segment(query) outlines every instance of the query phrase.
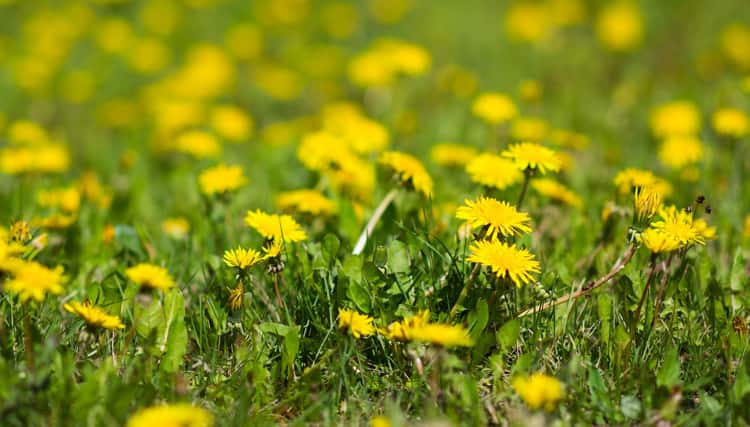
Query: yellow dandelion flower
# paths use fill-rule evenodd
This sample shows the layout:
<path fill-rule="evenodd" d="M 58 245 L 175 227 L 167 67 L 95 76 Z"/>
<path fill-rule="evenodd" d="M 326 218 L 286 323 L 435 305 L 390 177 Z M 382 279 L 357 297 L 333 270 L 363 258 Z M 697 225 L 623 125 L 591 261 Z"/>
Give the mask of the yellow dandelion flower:
<path fill-rule="evenodd" d="M 54 208 L 59 208 L 68 213 L 74 213 L 78 211 L 81 203 L 81 194 L 77 187 L 70 187 L 58 188 L 46 190 L 42 190 L 37 193 L 37 202 L 41 207 Z"/>
<path fill-rule="evenodd" d="M 130 280 L 142 287 L 160 290 L 168 290 L 174 286 L 174 280 L 165 268 L 155 265 L 147 263 L 141 263 L 127 269 L 126 269 L 125 273 Z"/>
<path fill-rule="evenodd" d="M 661 105 L 652 111 L 650 118 L 650 124 L 652 132 L 657 138 L 665 138 L 673 136 L 697 135 L 701 129 L 701 115 L 700 111 L 696 105 L 689 101 L 680 100 L 666 103 Z"/>
<path fill-rule="evenodd" d="M 656 253 L 670 252 L 678 249 L 682 246 L 678 240 L 677 240 L 671 235 L 664 232 L 659 229 L 649 228 L 639 235 L 639 239 L 644 246 L 651 252 Z"/>
<path fill-rule="evenodd" d="M 190 225 L 187 219 L 183 217 L 173 217 L 171 218 L 166 218 L 161 224 L 161 228 L 164 233 L 168 236 L 174 239 L 182 239 L 186 237 L 190 229 Z"/>
<path fill-rule="evenodd" d="M 60 213 L 54 213 L 46 217 L 40 218 L 35 218 L 32 220 L 32 224 L 37 227 L 47 229 L 55 229 L 59 230 L 64 229 L 69 227 L 77 221 L 77 215 L 73 214 L 68 215 Z"/>
<path fill-rule="evenodd" d="M 190 155 L 198 159 L 213 158 L 219 156 L 222 150 L 221 146 L 214 136 L 209 133 L 202 131 L 193 130 L 185 132 L 179 135 L 176 140 L 176 150 Z"/>
<path fill-rule="evenodd" d="M 388 146 L 390 137 L 386 128 L 381 124 L 364 116 L 357 106 L 350 103 L 339 102 L 325 106 L 321 114 L 321 119 L 324 131 L 339 138 L 357 154 L 369 154 L 381 151 Z"/>
<path fill-rule="evenodd" d="M 166 427 L 210 427 L 214 424 L 212 415 L 207 411 L 201 408 L 193 406 L 189 404 L 182 403 L 162 406 L 156 406 L 140 410 L 130 417 L 125 427 L 153 427 L 157 426 Z"/>
<path fill-rule="evenodd" d="M 464 166 L 476 157 L 478 151 L 473 147 L 452 143 L 440 143 L 433 146 L 430 152 L 430 156 L 433 162 L 439 165 L 448 167 L 451 166 Z"/>
<path fill-rule="evenodd" d="M 516 166 L 514 162 L 496 155 L 486 153 L 478 156 L 471 161 L 466 166 L 466 171 L 470 176 L 473 182 L 489 187 L 496 188 L 502 190 L 521 181 L 523 177 L 522 173 Z"/>
<path fill-rule="evenodd" d="M 265 254 L 265 258 L 275 258 L 280 255 L 283 248 L 282 245 L 282 241 L 278 240 L 273 240 L 266 243 L 262 248 L 262 250 Z"/>
<path fill-rule="evenodd" d="M 358 339 L 362 337 L 371 335 L 375 332 L 375 328 L 373 325 L 373 318 L 369 316 L 361 314 L 355 311 L 346 309 L 339 309 L 339 321 L 338 325 L 339 329 L 348 329 L 350 334 L 355 338 Z"/>
<path fill-rule="evenodd" d="M 227 266 L 242 269 L 247 269 L 262 261 L 264 257 L 261 253 L 253 249 L 245 249 L 241 247 L 237 247 L 236 249 L 231 249 L 224 252 L 223 258 L 224 262 Z"/>
<path fill-rule="evenodd" d="M 81 303 L 74 301 L 63 306 L 65 310 L 76 315 L 85 321 L 86 324 L 94 328 L 100 327 L 108 330 L 124 329 L 125 327 L 119 316 L 111 315 L 102 309 L 92 305 L 88 302 Z"/>
<path fill-rule="evenodd" d="M 379 333 L 392 340 L 399 341 L 411 341 L 411 333 L 412 329 L 424 326 L 428 323 L 430 314 L 429 310 L 424 310 L 417 313 L 416 315 L 404 318 L 400 321 L 396 321 L 391 323 L 385 328 L 377 330 Z"/>
<path fill-rule="evenodd" d="M 703 158 L 703 146 L 701 142 L 698 138 L 691 136 L 674 136 L 666 139 L 662 144 L 658 153 L 659 158 L 664 165 L 678 170 L 698 162 Z"/>
<path fill-rule="evenodd" d="M 724 28 L 721 35 L 721 45 L 723 52 L 727 58 L 739 67 L 745 70 L 750 70 L 750 27 L 739 23 L 733 23 Z"/>
<path fill-rule="evenodd" d="M 472 105 L 472 113 L 478 117 L 493 125 L 497 125 L 508 121 L 516 117 L 518 113 L 517 107 L 510 97 L 501 93 L 490 92 L 479 95 Z"/>
<path fill-rule="evenodd" d="M 24 243 L 32 239 L 32 237 L 29 223 L 27 221 L 19 220 L 11 224 L 10 233 L 11 240 L 15 242 Z"/>
<path fill-rule="evenodd" d="M 638 46 L 641 42 L 643 37 L 643 19 L 639 7 L 634 3 L 630 1 L 619 1 L 609 4 L 601 10 L 597 17 L 595 26 L 598 39 L 607 48 L 613 51 L 627 51 L 632 50 Z"/>
<path fill-rule="evenodd" d="M 717 134 L 730 138 L 739 139 L 747 136 L 750 131 L 750 120 L 747 114 L 740 110 L 733 108 L 721 108 L 712 114 L 712 125 Z"/>
<path fill-rule="evenodd" d="M 548 126 L 546 121 L 537 117 L 519 117 L 514 119 L 511 125 L 510 134 L 513 139 L 517 141 L 521 141 L 540 142 L 545 139 L 548 133 Z"/>
<path fill-rule="evenodd" d="M 580 208 L 583 206 L 583 201 L 579 196 L 562 184 L 550 178 L 540 178 L 538 179 L 533 179 L 530 183 L 531 187 L 538 193 L 541 195 L 573 207 Z"/>
<path fill-rule="evenodd" d="M 229 305 L 232 310 L 237 310 L 242 307 L 244 299 L 244 285 L 240 282 L 236 287 L 230 290 L 228 301 Z"/>
<path fill-rule="evenodd" d="M 709 226 L 707 222 L 702 218 L 698 218 L 693 220 L 693 227 L 701 237 L 706 240 L 711 240 L 717 238 L 717 230 L 715 226 Z"/>
<path fill-rule="evenodd" d="M 533 280 L 532 273 L 540 273 L 539 263 L 530 252 L 525 249 L 520 249 L 513 245 L 495 241 L 475 241 L 470 248 L 471 253 L 467 259 L 467 261 L 490 267 L 493 272 L 499 277 L 509 279 L 519 287 L 523 284 L 527 284 Z"/>
<path fill-rule="evenodd" d="M 63 283 L 65 279 L 63 272 L 63 268 L 59 266 L 53 269 L 47 267 L 34 261 L 25 261 L 17 259 L 10 259 L 5 262 L 3 266 L 4 270 L 11 274 L 11 278 L 5 282 L 4 289 L 9 292 L 19 296 L 20 301 L 24 302 L 30 299 L 40 302 L 43 301 L 47 293 L 55 294 L 59 294 L 63 292 Z"/>
<path fill-rule="evenodd" d="M 240 166 L 229 166 L 222 164 L 207 169 L 202 172 L 199 177 L 199 184 L 202 192 L 208 196 L 235 191 L 244 185 L 247 181 Z"/>
<path fill-rule="evenodd" d="M 230 142 L 240 142 L 247 141 L 252 134 L 254 126 L 252 118 L 244 111 L 238 107 L 230 105 L 223 105 L 215 107 L 211 112 L 210 117 L 211 126 L 216 133 Z"/>
<path fill-rule="evenodd" d="M 668 197 L 672 192 L 672 187 L 670 183 L 665 180 L 654 175 L 652 171 L 632 168 L 627 168 L 617 173 L 614 179 L 614 183 L 617 187 L 619 193 L 624 195 L 630 193 L 637 188 L 651 187 L 655 191 L 661 193 L 662 197 Z"/>
<path fill-rule="evenodd" d="M 660 219 L 652 223 L 651 227 L 664 233 L 679 243 L 681 248 L 694 244 L 704 244 L 705 240 L 700 230 L 694 226 L 693 214 L 677 208 L 674 206 L 667 206 L 659 210 Z"/>
<path fill-rule="evenodd" d="M 18 120 L 13 122 L 8 126 L 7 133 L 8 139 L 11 143 L 23 145 L 26 144 L 35 144 L 44 143 L 49 141 L 49 137 L 45 129 L 37 123 L 29 120 Z"/>
<path fill-rule="evenodd" d="M 641 224 L 648 224 L 661 207 L 662 198 L 662 194 L 652 187 L 637 187 L 634 196 L 634 213 L 636 221 Z"/>
<path fill-rule="evenodd" d="M 565 394 L 563 385 L 557 378 L 540 373 L 535 373 L 527 377 L 517 377 L 513 379 L 512 386 L 530 409 L 534 410 L 543 409 L 549 412 L 554 410 L 560 400 L 564 398 Z"/>
<path fill-rule="evenodd" d="M 300 225 L 289 215 L 267 214 L 259 210 L 253 211 L 248 211 L 244 222 L 250 227 L 254 229 L 266 239 L 271 239 L 275 241 L 283 241 L 289 243 L 303 241 L 307 239 L 307 235 Z"/>
<path fill-rule="evenodd" d="M 392 424 L 388 418 L 384 416 L 374 416 L 370 421 L 370 427 L 392 427 Z"/>
<path fill-rule="evenodd" d="M 13 242 L 8 242 L 0 235 L 0 271 L 4 271 L 3 264 L 5 261 L 15 257 L 25 251 L 25 247 L 19 243 Z"/>
<path fill-rule="evenodd" d="M 512 39 L 524 42 L 535 43 L 540 42 L 548 37 L 554 27 L 552 17 L 546 4 L 541 2 L 522 1 L 512 3 L 507 12 L 505 18 L 504 26 L 506 32 Z"/>
<path fill-rule="evenodd" d="M 462 325 L 451 325 L 443 324 L 428 323 L 408 329 L 411 341 L 426 342 L 443 347 L 472 346 L 473 342 L 469 336 L 468 332 Z"/>
<path fill-rule="evenodd" d="M 419 160 L 409 154 L 393 151 L 389 151 L 381 154 L 378 160 L 379 163 L 391 169 L 398 176 L 402 183 L 414 188 L 417 191 L 427 197 L 431 197 L 433 184 L 429 175 Z"/>
<path fill-rule="evenodd" d="M 302 189 L 280 193 L 276 198 L 276 204 L 279 209 L 284 210 L 288 210 L 310 214 L 315 216 L 324 215 L 333 215 L 336 211 L 336 204 L 317 190 Z"/>
<path fill-rule="evenodd" d="M 486 197 L 481 196 L 475 201 L 465 200 L 465 206 L 459 207 L 456 213 L 456 218 L 465 220 L 473 229 L 486 227 L 486 231 L 485 236 L 491 239 L 513 236 L 531 232 L 529 215 L 524 212 L 519 212 L 516 207 L 506 202 Z"/>
<path fill-rule="evenodd" d="M 0 149 L 0 173 L 15 175 L 38 172 L 41 173 L 61 173 L 67 171 L 70 165 L 71 159 L 69 151 L 65 145 L 57 143 L 44 143 L 31 146 L 13 146 Z"/>
<path fill-rule="evenodd" d="M 544 175 L 548 170 L 555 172 L 559 171 L 562 163 L 560 158 L 555 151 L 536 143 L 522 142 L 510 146 L 501 153 L 502 156 L 511 159 L 519 170 L 524 170 L 528 169 L 537 170 Z"/>

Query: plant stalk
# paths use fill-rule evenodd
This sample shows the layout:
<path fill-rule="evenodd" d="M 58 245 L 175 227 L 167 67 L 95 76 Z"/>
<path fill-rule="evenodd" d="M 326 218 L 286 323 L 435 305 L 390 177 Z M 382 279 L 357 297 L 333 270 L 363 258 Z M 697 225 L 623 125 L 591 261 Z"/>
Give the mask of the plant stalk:
<path fill-rule="evenodd" d="M 365 247 L 369 237 L 373 232 L 375 227 L 387 208 L 397 195 L 398 189 L 394 188 L 387 194 L 376 208 L 361 234 L 353 250 L 352 254 L 357 255 L 361 254 Z"/>

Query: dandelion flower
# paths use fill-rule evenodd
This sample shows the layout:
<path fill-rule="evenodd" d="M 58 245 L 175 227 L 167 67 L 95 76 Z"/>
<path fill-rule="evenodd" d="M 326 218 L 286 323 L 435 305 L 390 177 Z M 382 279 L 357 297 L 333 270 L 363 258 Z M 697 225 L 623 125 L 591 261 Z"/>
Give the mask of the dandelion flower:
<path fill-rule="evenodd" d="M 510 134 L 513 139 L 517 141 L 525 141 L 540 142 L 548 135 L 548 127 L 547 122 L 540 118 L 536 117 L 517 117 L 512 123 L 510 131 Z"/>
<path fill-rule="evenodd" d="M 253 211 L 248 211 L 245 220 L 246 225 L 254 229 L 266 239 L 277 241 L 283 241 L 289 243 L 303 241 L 307 239 L 307 235 L 300 225 L 289 215 L 267 214 L 259 210 Z"/>
<path fill-rule="evenodd" d="M 173 405 L 157 406 L 139 410 L 127 422 L 126 427 L 153 427 L 157 426 L 164 427 L 210 427 L 214 425 L 212 415 L 207 411 L 201 408 L 193 406 L 189 404 L 182 403 Z"/>
<path fill-rule="evenodd" d="M 244 298 L 244 285 L 240 282 L 236 287 L 230 290 L 228 301 L 229 305 L 232 310 L 237 310 L 242 307 L 243 302 Z"/>
<path fill-rule="evenodd" d="M 379 163 L 393 170 L 394 172 L 404 184 L 412 187 L 417 191 L 427 197 L 431 197 L 433 184 L 429 175 L 419 160 L 409 154 L 393 151 L 389 151 L 381 154 L 378 160 Z"/>
<path fill-rule="evenodd" d="M 302 189 L 280 193 L 276 198 L 276 204 L 279 209 L 284 210 L 290 210 L 302 213 L 305 213 L 316 216 L 323 215 L 333 215 L 336 211 L 336 205 L 319 191 L 315 190 Z"/>
<path fill-rule="evenodd" d="M 414 341 L 426 342 L 444 347 L 469 346 L 474 345 L 466 329 L 460 325 L 450 325 L 442 324 L 428 323 L 409 329 L 410 339 Z"/>
<path fill-rule="evenodd" d="M 709 226 L 707 222 L 702 218 L 698 218 L 693 220 L 693 226 L 700 236 L 707 240 L 715 239 L 717 236 L 717 229 L 713 226 Z"/>
<path fill-rule="evenodd" d="M 529 225 L 530 219 L 527 213 L 518 211 L 515 206 L 503 201 L 499 201 L 495 199 L 481 196 L 475 201 L 465 200 L 465 206 L 459 207 L 456 213 L 456 218 L 465 220 L 473 229 L 486 227 L 486 232 L 485 236 L 491 239 L 513 236 L 531 232 Z"/>
<path fill-rule="evenodd" d="M 524 142 L 511 145 L 511 146 L 501 153 L 502 156 L 511 159 L 520 170 L 524 170 L 528 169 L 537 170 L 543 175 L 549 170 L 555 172 L 559 171 L 562 163 L 560 158 L 555 151 L 535 143 Z"/>
<path fill-rule="evenodd" d="M 38 302 L 43 301 L 47 293 L 55 294 L 59 294 L 63 292 L 63 287 L 62 285 L 65 280 L 63 273 L 63 268 L 59 266 L 53 269 L 47 267 L 34 261 L 24 261 L 16 259 L 4 263 L 3 269 L 10 273 L 11 277 L 4 285 L 5 290 L 11 293 L 18 295 L 22 302 L 32 299 Z"/>
<path fill-rule="evenodd" d="M 416 314 L 416 315 L 404 318 L 400 321 L 396 321 L 391 323 L 385 328 L 378 331 L 389 339 L 397 341 L 411 341 L 411 331 L 415 328 L 422 327 L 428 323 L 430 314 L 429 310 L 423 310 Z"/>
<path fill-rule="evenodd" d="M 601 43 L 608 49 L 619 52 L 632 50 L 639 45 L 643 37 L 643 19 L 640 11 L 638 7 L 635 3 L 628 1 L 618 1 L 610 4 L 603 8 L 597 17 L 595 26 L 597 36 Z"/>
<path fill-rule="evenodd" d="M 540 273 L 539 263 L 530 252 L 525 249 L 520 249 L 513 245 L 497 241 L 475 241 L 470 248 L 471 252 L 466 261 L 477 263 L 489 267 L 499 277 L 509 279 L 519 287 L 523 284 L 527 284 L 533 280 L 532 273 Z"/>
<path fill-rule="evenodd" d="M 530 409 L 534 410 L 543 409 L 549 412 L 555 409 L 556 405 L 564 396 L 563 384 L 557 378 L 540 373 L 535 373 L 527 377 L 517 377 L 513 379 L 512 386 Z"/>
<path fill-rule="evenodd" d="M 76 315 L 85 321 L 87 325 L 93 328 L 101 327 L 102 328 L 111 330 L 122 329 L 126 328 L 118 316 L 110 315 L 102 309 L 94 306 L 87 302 L 82 303 L 74 301 L 63 306 L 65 310 Z"/>
<path fill-rule="evenodd" d="M 639 188 L 651 187 L 654 191 L 661 193 L 662 197 L 669 196 L 672 192 L 672 187 L 670 183 L 665 180 L 654 175 L 652 171 L 632 168 L 627 168 L 617 173 L 614 179 L 614 183 L 617 187 L 619 193 L 625 195 L 632 192 L 634 189 Z"/>
<path fill-rule="evenodd" d="M 237 190 L 246 183 L 246 179 L 240 166 L 229 166 L 222 164 L 207 169 L 202 172 L 199 177 L 199 183 L 201 190 L 205 195 L 210 196 L 217 194 L 225 193 Z"/>
<path fill-rule="evenodd" d="M 652 223 L 652 228 L 656 229 L 666 234 L 679 243 L 681 248 L 693 244 L 704 244 L 704 239 L 699 229 L 694 226 L 693 214 L 676 208 L 674 205 L 662 208 L 659 212 L 660 220 Z"/>
<path fill-rule="evenodd" d="M 691 136 L 674 136 L 666 139 L 662 144 L 658 153 L 659 158 L 663 164 L 673 169 L 680 169 L 698 162 L 703 158 L 703 147 L 701 142 L 698 138 Z"/>
<path fill-rule="evenodd" d="M 560 202 L 569 206 L 580 208 L 583 206 L 583 201 L 579 196 L 562 184 L 553 179 L 545 178 L 531 180 L 531 186 L 535 191 L 541 195 Z"/>
<path fill-rule="evenodd" d="M 350 333 L 354 338 L 358 339 L 362 337 L 371 335 L 375 332 L 375 328 L 373 325 L 373 318 L 348 309 L 339 309 L 339 320 L 338 327 L 341 329 L 348 329 Z"/>
<path fill-rule="evenodd" d="M 195 131 L 188 131 L 178 136 L 176 142 L 176 147 L 177 151 L 189 154 L 198 159 L 213 158 L 219 156 L 222 150 L 221 146 L 214 136 L 207 132 L 194 130 Z"/>
<path fill-rule="evenodd" d="M 242 269 L 247 269 L 262 261 L 265 258 L 259 252 L 253 249 L 246 249 L 239 247 L 235 249 L 226 250 L 223 256 L 224 262 L 227 266 Z"/>
<path fill-rule="evenodd" d="M 737 139 L 745 137 L 750 131 L 750 120 L 747 114 L 740 110 L 732 108 L 722 108 L 713 113 L 712 120 L 712 125 L 717 134 L 727 137 Z"/>
<path fill-rule="evenodd" d="M 230 105 L 222 105 L 214 108 L 211 112 L 211 125 L 215 132 L 222 137 L 231 142 L 242 142 L 248 140 L 252 133 L 254 125 L 251 117 L 238 107 Z"/>
<path fill-rule="evenodd" d="M 721 43 L 723 52 L 729 60 L 739 67 L 746 70 L 750 69 L 750 29 L 745 25 L 738 23 L 733 23 L 724 28 L 721 35 Z"/>
<path fill-rule="evenodd" d="M 670 252 L 678 249 L 682 246 L 679 241 L 670 235 L 658 229 L 650 228 L 640 234 L 639 238 L 641 242 L 647 249 L 653 253 L 657 253 Z"/>
<path fill-rule="evenodd" d="M 512 119 L 518 114 L 517 107 L 510 97 L 501 93 L 490 92 L 479 95 L 472 105 L 472 113 L 478 117 L 493 125 L 497 125 L 508 121 Z"/>
<path fill-rule="evenodd" d="M 646 187 L 638 187 L 635 192 L 634 199 L 634 211 L 636 222 L 643 224 L 649 223 L 661 206 L 662 194 L 652 187 L 648 186 Z"/>
<path fill-rule="evenodd" d="M 187 219 L 183 217 L 175 217 L 171 218 L 166 218 L 161 224 L 162 231 L 168 236 L 174 239 L 182 239 L 186 237 L 190 229 L 190 225 Z"/>
<path fill-rule="evenodd" d="M 447 143 L 441 143 L 434 145 L 430 152 L 430 156 L 433 162 L 442 166 L 463 166 L 469 163 L 473 159 L 475 158 L 477 153 L 475 148 L 461 144 Z"/>
<path fill-rule="evenodd" d="M 165 268 L 155 265 L 147 263 L 141 263 L 129 268 L 125 272 L 128 278 L 135 283 L 142 287 L 150 288 L 160 290 L 168 290 L 174 286 L 174 281 L 167 270 Z"/>
<path fill-rule="evenodd" d="M 674 101 L 663 104 L 658 107 L 651 113 L 650 122 L 652 133 L 658 138 L 665 138 L 674 136 L 697 135 L 701 129 L 701 114 L 697 106 L 693 102 L 681 100 L 682 101 Z"/>
<path fill-rule="evenodd" d="M 514 162 L 496 155 L 484 153 L 478 156 L 471 161 L 466 165 L 466 171 L 470 176 L 472 181 L 479 184 L 501 190 L 519 182 L 523 177 L 522 172 L 516 167 Z"/>

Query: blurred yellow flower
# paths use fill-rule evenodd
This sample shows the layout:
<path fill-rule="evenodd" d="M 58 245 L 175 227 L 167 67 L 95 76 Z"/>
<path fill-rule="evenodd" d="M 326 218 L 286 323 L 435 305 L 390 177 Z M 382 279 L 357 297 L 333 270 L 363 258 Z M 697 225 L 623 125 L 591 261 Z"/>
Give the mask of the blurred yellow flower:
<path fill-rule="evenodd" d="M 635 188 L 651 187 L 654 191 L 658 191 L 664 197 L 669 196 L 672 192 L 672 185 L 667 181 L 654 175 L 652 171 L 632 168 L 627 168 L 615 174 L 614 183 L 617 187 L 619 193 L 623 195 L 631 193 Z"/>
<path fill-rule="evenodd" d="M 480 196 L 476 201 L 466 199 L 463 206 L 459 207 L 456 213 L 456 218 L 464 220 L 474 229 L 480 228 L 485 231 L 483 236 L 490 239 L 515 236 L 531 232 L 529 215 L 524 212 L 519 212 L 516 207 L 506 202 L 487 197 Z"/>
<path fill-rule="evenodd" d="M 37 123 L 29 120 L 18 120 L 9 124 L 7 131 L 8 140 L 13 144 L 34 144 L 45 143 L 49 141 L 49 137 L 45 129 Z"/>
<path fill-rule="evenodd" d="M 94 39 L 101 50 L 107 53 L 124 53 L 130 46 L 134 37 L 133 30 L 127 21 L 121 18 L 110 17 L 98 22 L 95 27 Z"/>
<path fill-rule="evenodd" d="M 472 105 L 472 113 L 478 117 L 493 125 L 495 125 L 506 122 L 514 118 L 518 113 L 516 106 L 512 99 L 506 95 L 501 93 L 490 92 L 482 94 L 476 98 Z"/>
<path fill-rule="evenodd" d="M 195 130 L 185 132 L 179 135 L 176 140 L 176 150 L 180 152 L 186 153 L 198 159 L 212 158 L 217 157 L 221 154 L 222 148 L 218 141 L 212 134 L 202 131 Z"/>
<path fill-rule="evenodd" d="M 183 217 L 174 217 L 170 218 L 166 218 L 161 224 L 162 231 L 168 236 L 174 239 L 182 239 L 186 237 L 190 229 L 190 225 L 187 219 Z"/>
<path fill-rule="evenodd" d="M 267 95 L 275 100 L 284 101 L 289 101 L 297 98 L 301 95 L 304 85 L 302 78 L 297 73 L 294 69 L 277 64 L 269 63 L 265 63 L 256 67 L 254 74 L 253 82 Z"/>
<path fill-rule="evenodd" d="M 339 329 L 348 329 L 350 334 L 355 338 L 358 339 L 364 336 L 372 335 L 375 331 L 372 317 L 364 315 L 352 310 L 339 308 L 338 312 L 339 314 L 339 320 L 338 325 Z"/>
<path fill-rule="evenodd" d="M 81 303 L 76 301 L 70 303 L 64 304 L 63 308 L 67 311 L 76 315 L 85 321 L 87 325 L 93 328 L 101 327 L 102 328 L 111 330 L 124 329 L 125 327 L 119 316 L 111 315 L 102 309 L 92 305 L 88 302 Z"/>
<path fill-rule="evenodd" d="M 529 169 L 537 171 L 542 174 L 546 174 L 547 170 L 555 172 L 559 171 L 562 163 L 560 158 L 555 151 L 536 143 L 522 142 L 510 146 L 501 153 L 502 156 L 511 159 L 518 169 L 523 170 Z"/>
<path fill-rule="evenodd" d="M 0 148 L 0 173 L 15 175 L 29 173 L 61 173 L 67 171 L 70 166 L 71 160 L 68 148 L 65 145 L 57 143 L 44 143 L 31 146 L 11 146 L 4 148 Z"/>
<path fill-rule="evenodd" d="M 240 166 L 229 166 L 221 164 L 205 170 L 200 174 L 198 180 L 202 193 L 208 196 L 225 193 L 232 192 L 243 186 L 247 181 Z"/>
<path fill-rule="evenodd" d="M 394 151 L 389 151 L 381 154 L 378 160 L 379 163 L 392 170 L 399 180 L 408 187 L 412 188 L 426 197 L 431 197 L 433 186 L 432 180 L 420 161 L 411 155 Z"/>
<path fill-rule="evenodd" d="M 66 279 L 63 273 L 63 268 L 59 266 L 52 269 L 34 261 L 25 261 L 18 259 L 12 258 L 7 260 L 2 264 L 2 269 L 10 274 L 10 278 L 4 283 L 4 290 L 13 294 L 18 295 L 21 302 L 25 302 L 31 299 L 39 302 L 43 301 L 47 293 L 55 294 L 59 294 L 63 292 L 63 283 Z"/>
<path fill-rule="evenodd" d="M 430 314 L 429 310 L 423 310 L 412 316 L 403 318 L 401 321 L 395 321 L 391 323 L 385 328 L 379 329 L 378 332 L 389 339 L 397 341 L 410 341 L 412 329 L 420 327 L 428 323 Z"/>
<path fill-rule="evenodd" d="M 683 100 L 669 102 L 661 105 L 652 111 L 650 118 L 650 122 L 652 133 L 658 138 L 666 138 L 672 136 L 676 136 L 697 135 L 701 129 L 701 113 L 697 106 L 692 102 Z"/>
<path fill-rule="evenodd" d="M 171 62 L 171 53 L 169 47 L 164 44 L 161 40 L 151 37 L 147 37 L 135 40 L 127 52 L 128 64 L 136 71 L 143 74 L 151 75 L 161 71 Z"/>
<path fill-rule="evenodd" d="M 518 117 L 514 119 L 511 125 L 510 133 L 514 140 L 519 141 L 540 142 L 546 138 L 548 131 L 548 126 L 546 121 L 537 117 L 530 117 Z"/>
<path fill-rule="evenodd" d="M 513 3 L 506 12 L 505 21 L 505 31 L 511 38 L 520 41 L 533 43 L 542 41 L 549 35 L 553 28 L 552 16 L 544 3 L 524 0 Z"/>
<path fill-rule="evenodd" d="M 658 154 L 659 158 L 664 165 L 674 169 L 681 169 L 685 167 L 696 163 L 702 160 L 704 152 L 702 143 L 697 137 L 689 136 L 676 136 L 667 138 L 661 145 Z"/>
<path fill-rule="evenodd" d="M 535 191 L 541 195 L 573 207 L 580 208 L 583 206 L 583 202 L 580 197 L 564 185 L 554 179 L 548 178 L 540 178 L 531 180 L 530 185 Z"/>
<path fill-rule="evenodd" d="M 442 166 L 464 166 L 476 157 L 477 153 L 476 148 L 462 144 L 452 143 L 439 143 L 434 145 L 430 151 L 430 156 L 433 162 Z"/>
<path fill-rule="evenodd" d="M 224 43 L 230 53 L 237 59 L 245 61 L 256 59 L 262 54 L 264 39 L 263 34 L 257 26 L 249 23 L 242 23 L 229 28 L 224 37 Z"/>
<path fill-rule="evenodd" d="M 530 252 L 525 249 L 519 249 L 514 245 L 496 241 L 476 241 L 470 246 L 471 254 L 465 259 L 469 262 L 477 263 L 488 267 L 500 278 L 508 279 L 519 287 L 522 285 L 530 283 L 533 279 L 532 273 L 540 273 L 539 263 Z"/>
<path fill-rule="evenodd" d="M 165 427 L 211 427 L 214 423 L 212 415 L 207 411 L 201 408 L 184 403 L 169 405 L 157 406 L 141 409 L 129 418 L 126 427 L 154 427 L 158 426 Z"/>
<path fill-rule="evenodd" d="M 68 213 L 74 213 L 79 210 L 81 199 L 80 191 L 75 187 L 71 186 L 46 190 L 40 190 L 37 194 L 37 202 L 41 207 L 52 208 L 58 208 Z"/>
<path fill-rule="evenodd" d="M 246 225 L 254 229 L 265 238 L 279 242 L 293 243 L 306 240 L 307 236 L 305 232 L 302 228 L 291 216 L 287 215 L 267 214 L 259 210 L 253 211 L 248 211 L 245 220 Z"/>
<path fill-rule="evenodd" d="M 640 9 L 637 4 L 631 1 L 617 1 L 608 4 L 600 11 L 596 19 L 596 33 L 599 40 L 607 49 L 620 52 L 632 50 L 640 44 L 643 38 L 643 20 Z"/>
<path fill-rule="evenodd" d="M 678 240 L 671 235 L 666 233 L 659 229 L 649 228 L 640 234 L 639 239 L 644 246 L 652 253 L 659 253 L 670 252 L 678 249 L 682 246 Z"/>
<path fill-rule="evenodd" d="M 155 265 L 147 263 L 141 263 L 129 268 L 125 270 L 126 275 L 130 280 L 143 288 L 150 288 L 164 291 L 174 287 L 174 281 L 167 270 L 165 268 Z"/>
<path fill-rule="evenodd" d="M 721 45 L 723 52 L 728 59 L 741 69 L 746 70 L 750 70 L 750 28 L 745 24 L 735 23 L 725 27 L 721 34 Z"/>
<path fill-rule="evenodd" d="M 565 395 L 563 385 L 557 378 L 540 373 L 535 373 L 527 377 L 517 377 L 512 380 L 512 386 L 530 409 L 534 410 L 543 409 L 549 412 L 553 411 L 557 405 L 559 401 L 563 399 Z"/>
<path fill-rule="evenodd" d="M 745 112 L 734 108 L 721 108 L 714 112 L 712 116 L 712 125 L 717 134 L 727 137 L 738 139 L 745 137 L 750 131 L 750 120 Z"/>
<path fill-rule="evenodd" d="M 210 120 L 212 128 L 218 135 L 230 142 L 243 142 L 248 140 L 252 134 L 254 126 L 252 118 L 244 111 L 238 107 L 230 105 L 221 105 L 213 108 L 210 114 Z"/>
<path fill-rule="evenodd" d="M 306 213 L 317 216 L 320 215 L 333 215 L 336 211 L 336 205 L 329 199 L 317 190 L 302 189 L 292 191 L 282 192 L 276 198 L 276 206 L 282 210 L 290 210 L 302 213 Z"/>
<path fill-rule="evenodd" d="M 502 190 L 510 186 L 519 182 L 523 177 L 522 172 L 518 169 L 513 161 L 501 157 L 493 154 L 484 153 L 475 158 L 466 165 L 466 171 L 470 176 L 472 181 L 484 186 L 496 188 Z"/>
<path fill-rule="evenodd" d="M 430 323 L 426 323 L 409 329 L 410 339 L 414 341 L 431 343 L 443 347 L 456 347 L 460 346 L 465 347 L 473 345 L 473 342 L 469 336 L 468 332 L 462 325 L 453 325 Z"/>

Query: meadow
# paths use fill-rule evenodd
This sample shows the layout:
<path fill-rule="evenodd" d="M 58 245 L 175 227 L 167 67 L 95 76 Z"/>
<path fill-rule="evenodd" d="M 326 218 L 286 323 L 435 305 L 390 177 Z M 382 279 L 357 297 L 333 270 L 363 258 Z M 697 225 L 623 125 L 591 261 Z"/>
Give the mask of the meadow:
<path fill-rule="evenodd" d="M 339 0 L 0 0 L 0 426 L 206 427 L 284 425 L 407 426 L 750 425 L 750 184 L 750 11 L 746 0 L 515 0 L 511 1 Z"/>

